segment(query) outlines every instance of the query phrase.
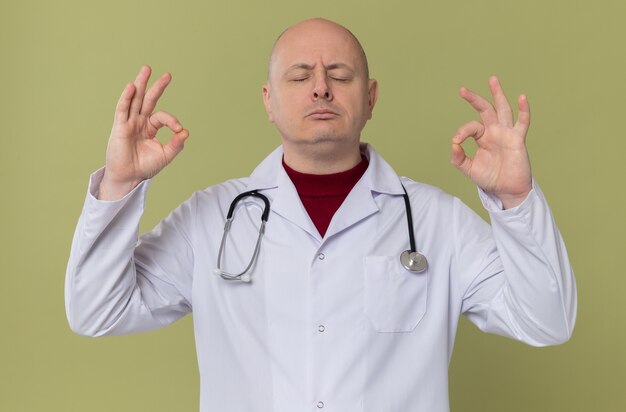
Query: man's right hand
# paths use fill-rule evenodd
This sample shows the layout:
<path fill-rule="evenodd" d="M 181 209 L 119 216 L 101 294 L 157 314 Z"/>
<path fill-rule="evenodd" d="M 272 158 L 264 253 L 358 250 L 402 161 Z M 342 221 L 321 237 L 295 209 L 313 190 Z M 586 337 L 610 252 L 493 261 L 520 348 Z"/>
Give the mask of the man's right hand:
<path fill-rule="evenodd" d="M 143 180 L 151 178 L 171 162 L 182 149 L 189 134 L 172 114 L 161 111 L 153 112 L 156 104 L 171 80 L 171 75 L 167 72 L 153 84 L 146 93 L 146 88 L 151 72 L 150 66 L 143 66 L 134 82 L 127 85 L 121 95 L 116 108 L 113 126 L 107 147 L 105 172 L 99 188 L 98 198 L 102 200 L 117 200 L 126 195 Z M 156 137 L 158 129 L 166 126 L 174 133 L 167 144 L 162 144 Z"/>

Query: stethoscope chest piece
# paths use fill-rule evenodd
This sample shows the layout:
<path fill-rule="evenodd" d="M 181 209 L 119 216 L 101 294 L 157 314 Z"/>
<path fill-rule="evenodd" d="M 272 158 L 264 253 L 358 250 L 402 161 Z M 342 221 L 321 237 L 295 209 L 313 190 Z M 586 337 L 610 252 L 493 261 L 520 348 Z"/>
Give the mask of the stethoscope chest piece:
<path fill-rule="evenodd" d="M 415 251 L 406 250 L 400 254 L 400 260 L 403 266 L 408 270 L 412 272 L 421 273 L 425 271 L 428 267 L 428 263 L 425 256 Z"/>

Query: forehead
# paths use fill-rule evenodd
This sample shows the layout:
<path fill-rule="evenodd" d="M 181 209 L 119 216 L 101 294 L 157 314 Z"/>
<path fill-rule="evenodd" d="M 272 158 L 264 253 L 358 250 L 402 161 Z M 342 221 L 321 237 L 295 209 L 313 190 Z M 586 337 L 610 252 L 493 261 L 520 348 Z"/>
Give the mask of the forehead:
<path fill-rule="evenodd" d="M 342 27 L 329 22 L 320 21 L 302 23 L 287 30 L 278 39 L 273 49 L 270 64 L 278 71 L 283 71 L 295 65 L 302 64 L 313 66 L 320 61 L 325 65 L 329 65 L 341 63 L 355 68 L 362 66 L 362 52 L 360 46 L 354 38 L 352 34 Z"/>

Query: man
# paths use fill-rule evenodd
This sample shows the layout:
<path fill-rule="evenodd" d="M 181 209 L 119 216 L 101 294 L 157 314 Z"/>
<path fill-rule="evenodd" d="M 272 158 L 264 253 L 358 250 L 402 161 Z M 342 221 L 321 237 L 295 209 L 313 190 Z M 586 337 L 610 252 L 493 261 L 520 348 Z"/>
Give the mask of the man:
<path fill-rule="evenodd" d="M 360 134 L 377 101 L 377 82 L 369 78 L 366 57 L 356 38 L 344 27 L 323 19 L 311 19 L 287 29 L 275 43 L 263 95 L 266 111 L 281 135 L 282 146 L 268 156 L 248 178 L 231 180 L 196 193 L 137 243 L 137 232 L 149 179 L 167 165 L 182 148 L 188 133 L 172 115 L 153 110 L 172 77 L 166 73 L 146 92 L 150 69 L 144 66 L 134 82 L 125 88 L 118 103 L 104 168 L 94 174 L 73 242 L 66 283 L 66 305 L 69 322 L 75 332 L 92 336 L 138 332 L 165 326 L 193 310 L 201 382 L 201 411 L 448 411 L 447 372 L 460 313 L 469 317 L 479 328 L 539 346 L 565 342 L 571 335 L 576 313 L 576 290 L 564 246 L 544 198 L 532 178 L 524 139 L 531 119 L 526 97 L 518 98 L 519 113 L 517 123 L 496 77 L 488 80 L 495 105 L 463 87 L 459 93 L 482 117 L 461 127 L 452 140 L 452 163 L 479 186 L 481 198 L 491 217 L 492 228 L 459 201 L 437 189 L 399 176 L 369 145 L 360 142 Z M 414 234 L 419 254 L 401 261 L 399 257 Z M 473 159 L 466 156 L 460 144 L 471 136 L 479 146 Z M 155 139 L 158 128 L 167 127 L 175 134 L 165 146 Z M 221 232 L 230 207 L 236 216 L 226 237 Z M 264 237 L 258 235 L 263 210 L 269 210 Z M 234 197 L 249 190 L 256 193 L 231 206 Z M 257 194 L 266 195 L 268 208 Z M 403 199 L 406 189 L 409 209 Z"/>

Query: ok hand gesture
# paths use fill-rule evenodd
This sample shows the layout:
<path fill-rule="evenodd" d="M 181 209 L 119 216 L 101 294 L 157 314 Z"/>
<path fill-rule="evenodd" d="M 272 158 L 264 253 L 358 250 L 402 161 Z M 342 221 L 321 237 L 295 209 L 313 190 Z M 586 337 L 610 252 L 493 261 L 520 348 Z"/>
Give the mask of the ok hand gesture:
<path fill-rule="evenodd" d="M 168 164 L 183 148 L 185 139 L 190 135 L 173 115 L 162 111 L 153 112 L 156 104 L 171 80 L 169 72 L 161 76 L 146 93 L 146 86 L 151 73 L 150 66 L 143 66 L 133 83 L 127 85 L 121 95 L 116 108 L 113 126 L 107 147 L 105 172 L 100 185 L 98 198 L 105 200 L 119 199 L 128 193 L 143 180 L 153 177 Z M 158 129 L 166 126 L 174 133 L 167 144 L 162 144 L 156 137 Z"/>
<path fill-rule="evenodd" d="M 484 190 L 498 196 L 506 209 L 517 206 L 524 200 L 531 189 L 531 169 L 525 139 L 530 123 L 530 110 L 526 96 L 522 95 L 518 98 L 519 115 L 515 124 L 511 108 L 497 78 L 491 76 L 489 84 L 495 107 L 484 98 L 465 88 L 460 88 L 460 95 L 479 113 L 481 121 L 471 121 L 460 127 L 452 139 L 451 163 Z M 477 149 L 474 158 L 467 157 L 461 145 L 470 136 L 476 141 Z"/>

